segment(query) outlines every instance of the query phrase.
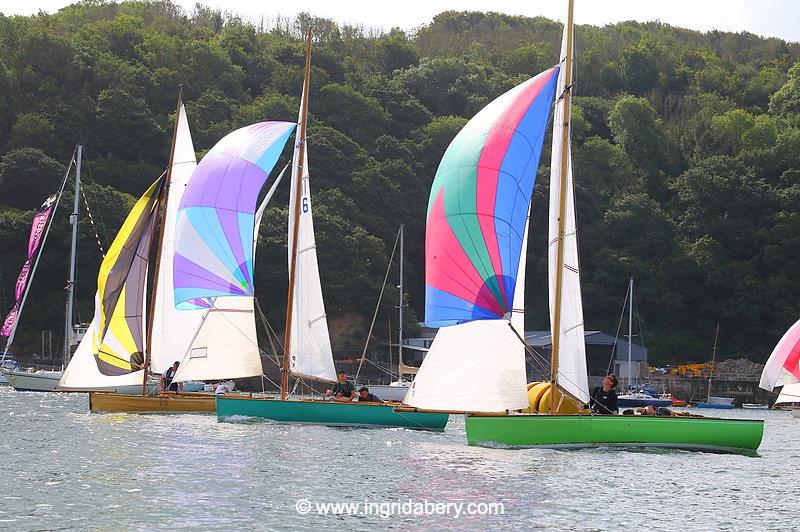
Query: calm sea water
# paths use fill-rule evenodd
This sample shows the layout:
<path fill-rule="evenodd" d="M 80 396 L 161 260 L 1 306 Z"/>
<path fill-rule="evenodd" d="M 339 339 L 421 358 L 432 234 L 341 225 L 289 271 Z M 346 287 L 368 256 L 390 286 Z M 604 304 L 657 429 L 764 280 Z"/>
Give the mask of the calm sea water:
<path fill-rule="evenodd" d="M 17 530 L 76 529 L 128 530 L 145 529 L 430 529 L 549 528 L 579 530 L 756 529 L 790 530 L 800 526 L 800 420 L 784 412 L 724 412 L 729 417 L 762 417 L 768 422 L 758 457 L 657 450 L 630 451 L 606 449 L 568 451 L 487 449 L 466 446 L 463 419 L 454 415 L 444 433 L 436 434 L 397 429 L 339 429 L 311 426 L 282 426 L 264 422 L 218 423 L 213 415 L 90 415 L 85 395 L 17 393 L 7 387 L 0 388 L 3 451 L 0 457 L 0 527 Z M 351 503 L 337 508 L 326 503 Z"/>

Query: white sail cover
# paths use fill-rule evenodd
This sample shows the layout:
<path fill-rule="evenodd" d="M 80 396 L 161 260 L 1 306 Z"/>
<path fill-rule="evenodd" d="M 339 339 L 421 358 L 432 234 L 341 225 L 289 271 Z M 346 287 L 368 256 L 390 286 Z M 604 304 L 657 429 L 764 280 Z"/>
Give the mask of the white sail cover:
<path fill-rule="evenodd" d="M 556 280 L 559 219 L 559 205 L 561 189 L 561 166 L 562 154 L 566 149 L 567 163 L 565 203 L 564 245 L 560 315 L 560 339 L 558 357 L 558 384 L 570 394 L 587 403 L 589 398 L 579 266 L 571 155 L 570 131 L 564 146 L 562 135 L 564 127 L 565 101 L 563 97 L 565 88 L 565 69 L 561 68 L 559 75 L 556 93 L 557 101 L 554 112 L 550 186 L 549 233 L 549 289 L 551 333 L 554 337 Z M 561 53 L 562 63 L 566 57 L 567 32 L 565 27 Z"/>
<path fill-rule="evenodd" d="M 294 281 L 294 291 L 289 351 L 290 361 L 290 370 L 293 375 L 332 381 L 336 381 L 336 376 L 319 274 L 312 213 L 307 151 L 305 139 L 300 138 L 301 132 L 299 127 L 297 131 L 292 170 L 288 232 L 289 267 L 291 272 L 291 260 L 297 180 L 302 179 L 298 226 L 297 254 Z M 298 175 L 297 163 L 302 149 L 303 156 L 303 167 Z"/>
<path fill-rule="evenodd" d="M 524 345 L 511 328 L 507 320 L 476 320 L 439 329 L 404 400 L 406 404 L 419 408 L 455 411 L 482 412 L 499 412 L 527 408 L 525 354 Z M 511 325 L 524 338 L 524 294 L 526 257 L 528 230 L 526 225 L 513 301 Z"/>
<path fill-rule="evenodd" d="M 790 327 L 777 344 L 766 363 L 762 372 L 760 383 L 760 388 L 770 391 L 779 386 L 797 383 L 800 379 L 800 320 Z"/>
<path fill-rule="evenodd" d="M 776 404 L 783 404 L 800 403 L 800 382 L 795 382 L 797 383 L 787 384 L 783 386 L 779 395 L 776 401 Z"/>
<path fill-rule="evenodd" d="M 205 309 L 193 310 L 176 310 L 173 298 L 173 264 L 176 218 L 184 190 L 197 164 L 193 143 L 184 107 L 180 105 L 171 172 L 169 193 L 163 227 L 163 239 L 159 265 L 155 300 L 152 305 L 153 316 L 151 350 L 151 370 L 156 373 L 162 373 L 176 361 L 181 361 L 205 313 Z"/>
<path fill-rule="evenodd" d="M 94 356 L 95 352 L 94 347 L 100 321 L 100 305 L 98 293 L 95 297 L 95 311 L 93 319 L 63 373 L 57 387 L 58 390 L 101 390 L 114 391 L 121 387 L 141 385 L 144 377 L 142 370 L 115 376 L 103 375 L 99 370 Z"/>

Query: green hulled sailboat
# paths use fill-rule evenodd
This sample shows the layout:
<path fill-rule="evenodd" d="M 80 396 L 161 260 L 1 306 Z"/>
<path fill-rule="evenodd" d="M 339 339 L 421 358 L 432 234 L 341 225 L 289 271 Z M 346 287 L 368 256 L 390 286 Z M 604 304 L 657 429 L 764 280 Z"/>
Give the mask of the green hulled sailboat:
<path fill-rule="evenodd" d="M 570 112 L 572 85 L 573 7 L 570 0 L 559 64 L 502 95 L 477 114 L 454 139 L 442 159 L 430 194 L 426 233 L 426 323 L 441 327 L 405 401 L 420 411 L 444 411 L 466 413 L 466 432 L 469 445 L 563 448 L 607 446 L 647 446 L 710 451 L 752 453 L 758 448 L 763 434 L 763 421 L 684 417 L 607 416 L 589 415 L 582 406 L 589 401 L 570 147 Z M 529 207 L 551 105 L 555 98 L 550 185 L 549 290 L 552 343 L 549 382 L 526 386 L 525 351 L 523 336 L 525 261 Z"/>

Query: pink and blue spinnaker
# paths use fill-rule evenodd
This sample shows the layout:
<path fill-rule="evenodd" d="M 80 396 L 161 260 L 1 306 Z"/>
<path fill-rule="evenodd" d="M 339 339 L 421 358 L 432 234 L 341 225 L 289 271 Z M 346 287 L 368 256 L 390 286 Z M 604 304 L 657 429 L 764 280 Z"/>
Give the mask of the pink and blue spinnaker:
<path fill-rule="evenodd" d="M 430 193 L 426 227 L 426 325 L 443 326 L 476 320 L 505 318 L 511 314 L 525 226 L 543 143 L 554 99 L 559 70 L 556 66 L 513 88 L 493 101 L 468 122 L 449 145 L 438 168 Z"/>

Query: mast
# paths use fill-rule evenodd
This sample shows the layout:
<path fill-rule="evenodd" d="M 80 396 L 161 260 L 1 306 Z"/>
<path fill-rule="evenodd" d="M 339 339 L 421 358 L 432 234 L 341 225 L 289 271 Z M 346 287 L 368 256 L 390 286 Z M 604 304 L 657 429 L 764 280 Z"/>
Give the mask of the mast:
<path fill-rule="evenodd" d="M 709 399 L 711 393 L 712 379 L 713 374 L 714 370 L 715 358 L 716 353 L 718 336 L 719 328 L 719 324 L 718 322 L 716 330 L 714 344 L 712 352 L 712 363 L 708 381 L 707 396 L 706 400 L 710 402 Z"/>
<path fill-rule="evenodd" d="M 399 278 L 400 276 L 399 286 L 400 298 L 399 302 L 398 349 L 398 377 L 399 381 L 403 381 L 403 375 L 402 371 L 403 367 L 403 318 L 404 296 L 404 278 L 403 271 L 404 249 L 404 224 L 401 224 L 400 229 L 400 245 L 399 268 Z"/>
<path fill-rule="evenodd" d="M 558 378 L 558 362 L 561 331 L 561 306 L 564 264 L 564 242 L 568 161 L 569 151 L 571 110 L 573 21 L 573 0 L 568 0 L 568 13 L 565 25 L 566 39 L 566 53 L 564 69 L 565 90 L 563 95 L 564 117 L 562 132 L 562 149 L 560 169 L 559 213 L 558 228 L 556 270 L 556 280 L 554 304 L 553 332 L 551 358 L 551 390 L 550 415 L 555 414 L 556 407 L 555 394 Z"/>
<path fill-rule="evenodd" d="M 70 348 L 72 333 L 72 323 L 74 291 L 76 263 L 77 233 L 80 190 L 81 163 L 83 146 L 78 144 L 77 150 L 76 175 L 73 208 L 70 218 L 70 223 L 72 227 L 71 244 L 69 277 L 67 287 L 68 292 L 66 306 L 64 342 L 64 350 L 62 362 L 62 371 L 69 361 L 70 357 Z"/>
<path fill-rule="evenodd" d="M 156 304 L 157 289 L 164 234 L 165 221 L 170 184 L 174 159 L 177 134 L 182 102 L 182 86 L 177 99 L 175 121 L 169 159 L 165 180 L 162 184 L 158 206 L 159 210 L 158 218 L 159 228 L 151 294 L 151 306 Z M 143 366 L 143 375 L 141 393 L 144 397 L 147 393 L 147 382 L 151 360 L 152 334 L 154 313 L 152 307 L 148 316 L 146 338 L 145 358 Z"/>
<path fill-rule="evenodd" d="M 632 372 L 631 368 L 632 360 L 632 319 L 633 301 L 634 279 L 632 276 L 629 281 L 629 295 L 630 299 L 629 304 L 628 336 L 628 381 L 628 387 L 631 388 L 632 380 Z"/>
<path fill-rule="evenodd" d="M 283 365 L 281 377 L 281 400 L 285 400 L 288 394 L 288 380 L 290 368 L 289 356 L 291 343 L 291 329 L 297 259 L 297 245 L 298 241 L 300 206 L 302 190 L 304 158 L 305 152 L 303 145 L 306 140 L 306 126 L 308 110 L 308 100 L 312 35 L 312 30 L 309 26 L 306 41 L 306 56 L 303 91 L 301 103 L 301 111 L 298 136 L 299 141 L 295 148 L 298 152 L 296 169 L 297 181 L 295 185 L 295 204 L 289 207 L 293 210 L 293 225 L 289 274 L 285 331 Z"/>

